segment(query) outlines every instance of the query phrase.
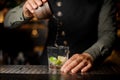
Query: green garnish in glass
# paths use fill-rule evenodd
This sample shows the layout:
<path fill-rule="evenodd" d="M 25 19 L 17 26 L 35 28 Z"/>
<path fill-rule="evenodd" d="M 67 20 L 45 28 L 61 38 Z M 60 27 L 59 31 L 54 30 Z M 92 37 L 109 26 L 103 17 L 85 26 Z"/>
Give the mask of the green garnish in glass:
<path fill-rule="evenodd" d="M 49 57 L 50 64 L 51 63 L 55 65 L 61 65 L 62 62 L 58 59 L 57 58 L 52 56 L 53 57 Z"/>

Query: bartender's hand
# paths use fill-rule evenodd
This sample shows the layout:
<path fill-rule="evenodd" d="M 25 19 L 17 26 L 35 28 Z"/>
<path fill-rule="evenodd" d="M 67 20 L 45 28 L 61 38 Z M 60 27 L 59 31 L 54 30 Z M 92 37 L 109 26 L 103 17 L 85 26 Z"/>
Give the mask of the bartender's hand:
<path fill-rule="evenodd" d="M 82 53 L 84 54 L 74 54 L 70 59 L 66 61 L 64 65 L 62 66 L 61 71 L 65 73 L 69 72 L 74 73 L 79 72 L 77 71 L 86 72 L 87 71 L 92 67 L 93 59 L 91 55 L 87 53 Z"/>
<path fill-rule="evenodd" d="M 33 17 L 33 14 L 34 12 L 38 7 L 43 5 L 47 0 L 27 0 L 24 5 L 23 8 L 23 13 L 24 17 L 31 18 L 29 17 Z"/>

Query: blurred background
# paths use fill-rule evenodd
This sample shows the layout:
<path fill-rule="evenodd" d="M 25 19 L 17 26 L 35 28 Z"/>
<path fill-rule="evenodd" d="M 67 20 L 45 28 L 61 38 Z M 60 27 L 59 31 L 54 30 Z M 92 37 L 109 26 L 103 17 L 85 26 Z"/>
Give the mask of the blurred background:
<path fill-rule="evenodd" d="M 39 59 L 44 47 L 46 41 L 47 35 L 47 27 L 45 22 L 47 21 L 39 21 L 39 22 L 34 19 L 31 21 L 18 26 L 18 28 L 14 28 L 10 29 L 11 28 L 4 27 L 4 19 L 7 12 L 12 8 L 16 6 L 25 1 L 26 0 L 0 0 L 0 64 L 12 64 L 10 65 L 15 64 L 39 64 Z"/>
<path fill-rule="evenodd" d="M 45 42 L 47 35 L 47 28 L 44 21 L 42 22 L 38 22 L 34 21 L 21 25 L 23 27 L 18 28 L 10 29 L 4 27 L 3 22 L 4 24 L 4 19 L 7 12 L 12 8 L 16 6 L 25 1 L 26 0 L 0 0 L 0 65 L 5 64 L 7 65 L 12 64 L 10 65 L 19 64 L 39 64 L 39 57 L 43 51 L 45 43 Z M 116 7 L 117 11 L 116 16 L 117 26 L 115 27 L 119 28 L 117 30 L 117 35 L 118 37 L 115 43 L 114 48 L 111 55 L 105 60 L 109 60 L 118 64 L 120 64 L 120 0 L 117 0 L 116 3 Z"/>

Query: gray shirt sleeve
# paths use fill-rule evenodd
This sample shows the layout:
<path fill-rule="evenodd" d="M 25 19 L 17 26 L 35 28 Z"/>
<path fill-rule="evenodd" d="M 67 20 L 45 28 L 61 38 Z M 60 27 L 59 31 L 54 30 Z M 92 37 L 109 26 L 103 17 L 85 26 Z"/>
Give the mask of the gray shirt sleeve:
<path fill-rule="evenodd" d="M 9 10 L 5 17 L 4 24 L 5 27 L 12 27 L 13 24 L 16 24 L 16 26 L 19 22 L 19 24 L 23 22 L 24 21 L 26 20 L 24 18 L 23 15 L 22 11 L 23 13 L 22 7 L 24 3 L 22 3 L 22 4 L 14 8 Z"/>
<path fill-rule="evenodd" d="M 111 52 L 112 47 L 114 43 L 116 35 L 116 28 L 114 19 L 115 17 L 115 11 L 114 4 L 112 0 L 104 0 L 104 2 L 102 6 L 101 11 L 99 15 L 99 19 L 98 30 L 98 38 L 97 42 L 90 47 L 90 48 L 83 52 L 86 52 L 90 54 L 93 58 L 94 61 L 99 57 L 101 56 L 102 57 L 106 55 L 108 56 Z"/>

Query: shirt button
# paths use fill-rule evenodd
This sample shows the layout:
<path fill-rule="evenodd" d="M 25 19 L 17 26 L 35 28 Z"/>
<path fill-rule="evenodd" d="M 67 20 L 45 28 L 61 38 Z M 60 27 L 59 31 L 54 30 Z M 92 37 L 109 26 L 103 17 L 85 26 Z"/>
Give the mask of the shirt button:
<path fill-rule="evenodd" d="M 60 11 L 58 11 L 57 14 L 58 17 L 61 17 L 62 16 L 62 12 Z"/>
<path fill-rule="evenodd" d="M 22 17 L 20 17 L 20 20 L 22 20 Z"/>
<path fill-rule="evenodd" d="M 62 2 L 60 1 L 55 4 L 59 7 L 63 6 L 62 5 Z"/>
<path fill-rule="evenodd" d="M 59 27 L 63 26 L 63 22 L 61 21 L 58 22 L 58 27 Z"/>
<path fill-rule="evenodd" d="M 63 30 L 61 35 L 64 36 L 65 36 L 65 32 Z"/>
<path fill-rule="evenodd" d="M 63 43 L 65 46 L 68 45 L 67 41 L 63 41 Z"/>

